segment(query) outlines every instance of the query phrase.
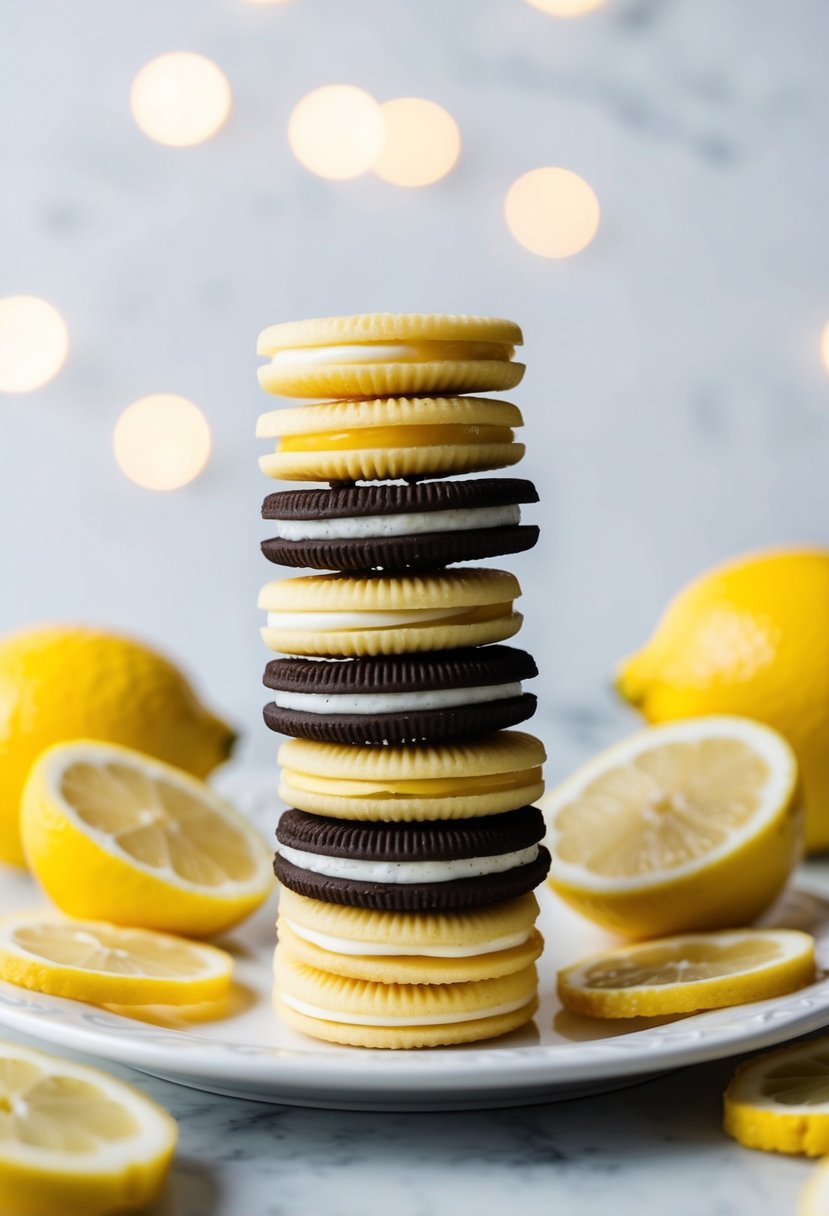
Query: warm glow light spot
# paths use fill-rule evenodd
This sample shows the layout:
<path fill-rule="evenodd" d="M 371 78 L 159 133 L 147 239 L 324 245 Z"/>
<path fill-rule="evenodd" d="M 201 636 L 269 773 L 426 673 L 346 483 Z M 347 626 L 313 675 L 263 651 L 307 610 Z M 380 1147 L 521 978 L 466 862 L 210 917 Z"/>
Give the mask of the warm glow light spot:
<path fill-rule="evenodd" d="M 10 393 L 25 393 L 43 386 L 55 376 L 65 361 L 68 352 L 69 340 L 66 325 L 57 310 L 44 300 L 31 296 L 13 296 L 0 299 L 0 391 Z"/>
<path fill-rule="evenodd" d="M 188 52 L 175 52 L 160 56 L 146 64 L 134 78 L 131 93 L 132 112 L 139 127 L 150 138 L 165 145 L 177 147 L 191 146 L 203 142 L 216 133 L 226 120 L 231 106 L 231 91 L 227 78 L 217 65 L 203 56 Z"/>
<path fill-rule="evenodd" d="M 563 168 L 545 167 L 528 172 L 514 182 L 505 199 L 505 214 L 508 227 L 517 241 L 530 251 L 543 257 L 560 258 L 571 256 L 586 247 L 594 237 L 598 228 L 600 211 L 596 195 L 586 181 L 576 174 Z"/>
<path fill-rule="evenodd" d="M 123 473 L 132 481 L 146 489 L 165 491 L 182 487 L 195 479 L 205 467 L 210 453 L 211 439 L 208 423 L 199 408 L 187 399 L 171 394 L 156 394 L 139 399 L 126 409 L 119 418 L 114 431 L 113 443 L 116 460 Z"/>
<path fill-rule="evenodd" d="M 322 177 L 335 180 L 345 180 L 359 176 L 371 168 L 380 153 L 384 137 L 383 121 L 379 105 L 367 92 L 350 85 L 333 85 L 320 88 L 303 97 L 291 113 L 288 126 L 288 139 L 295 156 L 305 168 Z"/>
<path fill-rule="evenodd" d="M 607 0 L 526 0 L 532 6 L 546 13 L 565 18 L 581 16 L 602 6 Z"/>
<path fill-rule="evenodd" d="M 827 322 L 822 331 L 820 345 L 821 356 L 825 369 L 829 374 L 829 322 Z"/>
<path fill-rule="evenodd" d="M 393 184 L 406 187 L 420 187 L 436 182 L 450 172 L 459 158 L 461 142 L 458 126 L 450 114 L 435 102 L 419 98 L 399 98 L 384 103 L 380 106 L 386 138 L 373 170 L 382 178 Z"/>

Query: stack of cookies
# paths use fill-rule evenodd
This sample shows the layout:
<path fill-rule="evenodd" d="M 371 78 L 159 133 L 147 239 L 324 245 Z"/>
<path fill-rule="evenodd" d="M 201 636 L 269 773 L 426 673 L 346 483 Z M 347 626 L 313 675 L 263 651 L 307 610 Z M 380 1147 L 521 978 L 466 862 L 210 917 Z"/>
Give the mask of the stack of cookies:
<path fill-rule="evenodd" d="M 519 585 L 513 574 L 487 567 L 447 568 L 530 549 L 539 529 L 521 523 L 521 507 L 538 499 L 532 483 L 515 478 L 458 478 L 515 464 L 525 452 L 513 435 L 523 418 L 512 403 L 464 394 L 507 390 L 519 383 L 525 367 L 512 359 L 522 331 L 512 322 L 485 317 L 375 314 L 277 325 L 262 332 L 257 350 L 272 360 L 258 371 L 265 391 L 318 402 L 268 412 L 259 419 L 257 435 L 276 440 L 276 449 L 259 460 L 264 473 L 277 480 L 328 483 L 326 488 L 284 490 L 267 496 L 262 510 L 275 533 L 261 545 L 269 561 L 323 572 L 269 582 L 258 601 L 267 614 L 264 641 L 285 657 L 268 662 L 264 679 L 274 698 L 264 711 L 269 728 L 291 737 L 280 748 L 280 795 L 289 806 L 278 824 L 275 871 L 282 884 L 275 963 L 275 1007 L 285 1023 L 321 1039 L 368 1047 L 411 1048 L 472 1041 L 506 1033 L 530 1021 L 537 1007 L 538 907 L 533 893 L 549 866 L 541 814 L 533 805 L 542 793 L 543 746 L 533 735 L 510 729 L 533 715 L 537 699 L 523 685 L 538 673 L 530 655 L 502 643 L 520 630 Z"/>

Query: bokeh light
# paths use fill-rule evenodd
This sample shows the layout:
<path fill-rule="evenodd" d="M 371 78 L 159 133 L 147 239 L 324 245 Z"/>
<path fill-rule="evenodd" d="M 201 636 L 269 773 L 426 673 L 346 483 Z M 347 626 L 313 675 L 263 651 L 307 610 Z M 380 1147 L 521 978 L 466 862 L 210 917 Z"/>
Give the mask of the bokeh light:
<path fill-rule="evenodd" d="M 555 167 L 543 167 L 528 172 L 514 182 L 505 199 L 505 217 L 511 233 L 520 244 L 537 255 L 550 258 L 562 258 L 570 256 L 585 248 L 595 236 L 599 223 L 600 212 L 597 198 L 589 184 L 578 175 L 566 169 Z"/>
<path fill-rule="evenodd" d="M 334 180 L 350 179 L 367 172 L 378 158 L 384 139 L 384 125 L 379 105 L 366 91 L 350 85 L 331 85 L 314 90 L 301 99 L 290 116 L 288 127 L 288 139 L 295 156 L 306 169 L 322 177 Z"/>
<path fill-rule="evenodd" d="M 576 17 L 592 11 L 602 6 L 607 0 L 526 0 L 530 5 L 546 13 L 565 18 Z"/>
<path fill-rule="evenodd" d="M 207 140 L 219 130 L 226 120 L 231 106 L 231 91 L 227 78 L 217 65 L 202 55 L 189 52 L 174 52 L 160 56 L 146 64 L 134 78 L 131 93 L 131 108 L 137 124 L 146 135 L 159 143 L 176 147 L 192 146 Z"/>
<path fill-rule="evenodd" d="M 435 102 L 418 98 L 399 98 L 384 103 L 380 106 L 384 127 L 385 138 L 380 154 L 373 167 L 376 173 L 384 180 L 402 187 L 419 187 L 431 184 L 441 179 L 454 167 L 460 154 L 461 140 L 458 126 L 450 114 Z"/>
<path fill-rule="evenodd" d="M 37 297 L 24 295 L 0 298 L 0 391 L 8 393 L 25 393 L 43 386 L 53 378 L 64 364 L 69 348 L 68 332 L 62 317 L 52 305 Z"/>
<path fill-rule="evenodd" d="M 822 330 L 820 342 L 820 351 L 822 360 L 827 373 L 829 373 L 829 321 Z"/>
<path fill-rule="evenodd" d="M 189 400 L 173 394 L 155 394 L 137 400 L 122 413 L 115 426 L 113 444 L 116 461 L 126 477 L 143 488 L 159 491 L 176 490 L 194 480 L 204 468 L 209 457 L 211 445 L 210 428 L 201 410 Z"/>

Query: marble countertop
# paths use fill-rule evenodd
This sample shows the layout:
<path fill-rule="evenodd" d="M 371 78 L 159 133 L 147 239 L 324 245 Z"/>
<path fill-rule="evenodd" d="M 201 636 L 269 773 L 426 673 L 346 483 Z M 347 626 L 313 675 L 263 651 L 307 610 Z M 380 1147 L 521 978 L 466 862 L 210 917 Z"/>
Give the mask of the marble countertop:
<path fill-rule="evenodd" d="M 796 1195 L 813 1167 L 808 1161 L 746 1151 L 728 1139 L 720 1128 L 720 1095 L 734 1068 L 733 1060 L 691 1068 L 611 1093 L 528 1108 L 465 1113 L 375 1114 L 276 1107 L 197 1092 L 111 1065 L 108 1070 L 133 1083 L 168 1108 L 179 1121 L 182 1138 L 167 1192 L 146 1216 L 387 1216 L 454 1216 L 459 1208 L 489 1216 L 622 1216 L 668 1210 L 675 1216 L 774 1216 L 794 1212 Z M 4 1036 L 37 1046 L 32 1040 L 4 1031 Z"/>

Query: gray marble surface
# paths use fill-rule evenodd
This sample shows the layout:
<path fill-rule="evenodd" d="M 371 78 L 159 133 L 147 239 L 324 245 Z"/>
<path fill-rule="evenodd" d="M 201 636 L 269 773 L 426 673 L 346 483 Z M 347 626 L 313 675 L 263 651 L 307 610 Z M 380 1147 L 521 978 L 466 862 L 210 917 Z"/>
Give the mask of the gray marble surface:
<path fill-rule="evenodd" d="M 372 1114 L 275 1107 L 199 1093 L 110 1065 L 110 1071 L 136 1084 L 175 1114 L 181 1129 L 180 1147 L 166 1193 L 151 1210 L 153 1216 L 454 1216 L 461 1212 L 492 1216 L 631 1216 L 667 1212 L 674 1216 L 779 1216 L 795 1211 L 796 1196 L 812 1167 L 808 1161 L 750 1152 L 731 1142 L 721 1130 L 720 1095 L 733 1070 L 734 1061 L 695 1067 L 612 1093 L 536 1107 L 473 1113 Z M 4 1037 L 37 1044 L 4 1031 Z"/>

